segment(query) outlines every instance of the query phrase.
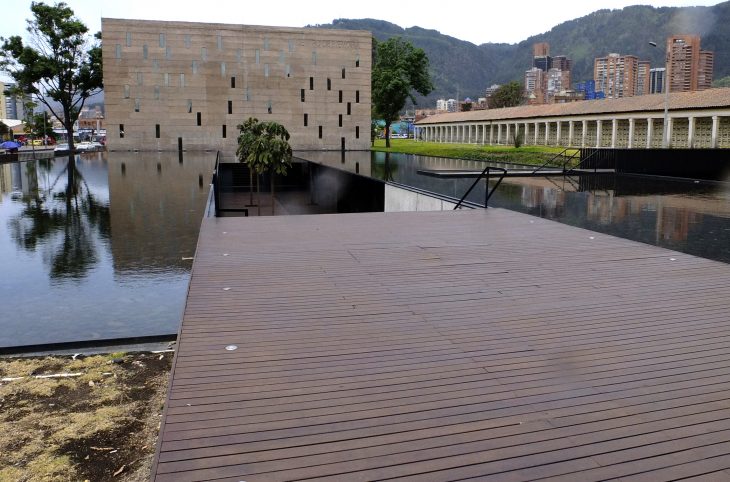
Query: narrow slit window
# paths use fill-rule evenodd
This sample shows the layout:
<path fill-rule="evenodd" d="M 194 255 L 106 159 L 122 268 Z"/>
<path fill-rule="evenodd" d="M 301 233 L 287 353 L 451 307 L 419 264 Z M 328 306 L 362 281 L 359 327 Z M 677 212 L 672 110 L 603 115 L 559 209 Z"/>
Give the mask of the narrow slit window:
<path fill-rule="evenodd" d="M 255 52 L 255 64 L 259 64 L 260 62 L 260 53 L 259 49 L 256 49 Z"/>
<path fill-rule="evenodd" d="M 224 125 L 222 125 L 222 138 L 226 138 L 227 136 L 227 127 L 224 123 Z"/>
<path fill-rule="evenodd" d="M 185 48 L 190 48 L 191 46 L 191 35 L 189 34 L 185 34 L 184 37 L 184 44 Z"/>
<path fill-rule="evenodd" d="M 160 137 L 160 124 L 156 124 L 155 129 L 155 137 L 159 139 Z"/>
<path fill-rule="evenodd" d="M 358 103 L 360 102 L 360 91 L 358 90 L 356 90 L 355 97 L 355 102 Z"/>
<path fill-rule="evenodd" d="M 339 114 L 338 119 L 338 126 L 341 127 L 343 126 L 343 115 L 341 114 Z"/>
<path fill-rule="evenodd" d="M 159 100 L 160 98 L 160 87 L 157 85 L 155 85 L 154 88 L 154 96 L 155 100 Z"/>
<path fill-rule="evenodd" d="M 342 103 L 343 101 L 343 92 L 341 89 L 339 92 L 339 103 Z"/>
<path fill-rule="evenodd" d="M 163 75 L 164 83 L 165 87 L 169 87 L 170 83 L 169 73 L 164 73 Z"/>
<path fill-rule="evenodd" d="M 285 53 L 283 49 L 281 49 L 279 55 L 279 62 L 280 64 L 284 64 L 285 60 Z"/>
<path fill-rule="evenodd" d="M 197 126 L 201 126 L 202 124 L 202 117 L 201 112 L 197 112 Z"/>
<path fill-rule="evenodd" d="M 313 77 L 309 77 L 309 90 L 314 90 L 314 79 Z"/>
<path fill-rule="evenodd" d="M 235 88 L 236 86 L 236 78 L 234 75 L 232 78 L 231 76 L 230 84 L 231 88 Z"/>
<path fill-rule="evenodd" d="M 130 98 L 130 86 L 126 84 L 125 84 L 123 88 L 123 97 L 126 99 Z"/>
<path fill-rule="evenodd" d="M 149 50 L 148 49 L 148 45 L 144 43 L 142 51 L 143 53 L 143 59 L 147 60 L 148 58 L 148 54 Z"/>
<path fill-rule="evenodd" d="M 193 60 L 191 66 L 192 72 L 193 74 L 197 74 L 198 72 L 198 62 L 195 60 Z"/>
<path fill-rule="evenodd" d="M 120 138 L 124 138 L 125 134 L 124 129 L 124 124 L 119 124 L 119 136 Z"/>
<path fill-rule="evenodd" d="M 319 139 L 322 139 L 323 137 L 323 126 L 320 125 L 318 131 L 318 135 Z"/>
<path fill-rule="evenodd" d="M 165 48 L 166 44 L 165 34 L 164 33 L 160 33 L 159 36 L 159 47 L 164 48 Z"/>
<path fill-rule="evenodd" d="M 272 114 L 272 102 L 269 100 L 267 104 L 267 110 L 268 114 Z"/>
<path fill-rule="evenodd" d="M 343 67 L 341 70 L 341 75 L 342 79 L 345 79 L 346 77 L 346 69 Z"/>
<path fill-rule="evenodd" d="M 243 54 L 242 49 L 237 49 L 236 52 L 236 58 L 237 62 L 241 62 Z"/>
<path fill-rule="evenodd" d="M 327 78 L 327 89 L 328 91 L 331 90 L 331 79 L 329 78 Z"/>
<path fill-rule="evenodd" d="M 285 70 L 285 74 L 288 79 L 291 75 L 291 65 L 287 64 Z"/>
<path fill-rule="evenodd" d="M 289 52 L 293 52 L 294 50 L 294 42 L 293 40 L 289 40 L 288 42 L 288 46 Z"/>
<path fill-rule="evenodd" d="M 356 139 L 359 139 L 360 133 L 360 131 L 359 126 L 356 126 L 355 129 L 355 135 Z"/>
<path fill-rule="evenodd" d="M 218 34 L 217 37 L 217 46 L 218 50 L 222 50 L 223 48 L 223 39 L 222 35 Z"/>
<path fill-rule="evenodd" d="M 132 45 L 132 36 L 130 32 L 126 32 L 126 45 L 127 47 L 131 47 Z"/>
<path fill-rule="evenodd" d="M 269 77 L 269 64 L 265 64 L 264 67 L 264 75 L 265 77 Z"/>
<path fill-rule="evenodd" d="M 305 113 L 303 115 L 303 124 L 305 127 L 308 126 L 308 115 L 309 114 Z"/>
<path fill-rule="evenodd" d="M 251 97 L 250 92 L 250 88 L 248 87 L 246 87 L 245 94 L 245 99 L 246 101 L 250 101 Z"/>
<path fill-rule="evenodd" d="M 188 113 L 192 113 L 192 101 L 193 100 L 189 99 L 187 101 L 187 111 Z"/>
<path fill-rule="evenodd" d="M 122 57 L 122 48 L 121 44 L 116 44 L 115 47 L 115 55 L 116 59 L 121 59 Z"/>
<path fill-rule="evenodd" d="M 360 67 L 360 58 L 359 53 L 356 57 L 355 63 L 355 67 Z"/>
<path fill-rule="evenodd" d="M 201 47 L 201 59 L 202 61 L 206 61 L 207 59 L 207 48 L 205 47 Z"/>
<path fill-rule="evenodd" d="M 142 72 L 138 72 L 137 75 L 137 85 L 139 86 L 143 85 L 143 74 Z"/>
<path fill-rule="evenodd" d="M 165 58 L 166 60 L 170 60 L 172 56 L 171 49 L 171 47 L 166 47 L 165 52 Z"/>
<path fill-rule="evenodd" d="M 351 104 L 349 101 L 347 104 L 347 115 L 351 115 Z"/>
<path fill-rule="evenodd" d="M 269 41 L 268 37 L 264 37 L 263 42 L 263 47 L 265 51 L 268 51 L 269 49 Z"/>
<path fill-rule="evenodd" d="M 221 77 L 225 77 L 226 75 L 226 63 L 222 61 L 220 67 Z"/>
<path fill-rule="evenodd" d="M 134 105 L 134 111 L 136 112 L 140 112 L 140 100 L 139 98 L 135 98 Z"/>
<path fill-rule="evenodd" d="M 317 65 L 317 53 L 318 52 L 314 51 L 312 53 L 312 63 L 313 65 Z"/>
<path fill-rule="evenodd" d="M 185 75 L 184 73 L 180 73 L 179 76 L 180 83 L 180 87 L 183 88 L 185 87 Z"/>
<path fill-rule="evenodd" d="M 227 104 L 228 108 L 228 114 L 232 114 L 233 112 L 232 113 L 233 102 L 230 100 L 229 99 Z"/>
<path fill-rule="evenodd" d="M 301 89 L 300 92 L 300 94 L 301 102 L 305 102 L 305 89 Z"/>

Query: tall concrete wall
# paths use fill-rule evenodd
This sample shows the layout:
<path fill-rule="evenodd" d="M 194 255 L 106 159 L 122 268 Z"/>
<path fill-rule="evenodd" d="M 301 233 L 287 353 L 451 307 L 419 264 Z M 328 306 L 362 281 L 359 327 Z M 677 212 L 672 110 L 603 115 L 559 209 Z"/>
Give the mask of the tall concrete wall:
<path fill-rule="evenodd" d="M 292 135 L 292 148 L 321 150 L 342 149 L 356 150 L 369 148 L 371 90 L 370 86 L 372 39 L 370 32 L 354 31 L 112 19 L 104 18 L 102 23 L 107 139 L 109 149 L 177 150 L 180 137 L 185 149 L 235 150 L 238 125 L 250 116 L 283 124 Z"/>

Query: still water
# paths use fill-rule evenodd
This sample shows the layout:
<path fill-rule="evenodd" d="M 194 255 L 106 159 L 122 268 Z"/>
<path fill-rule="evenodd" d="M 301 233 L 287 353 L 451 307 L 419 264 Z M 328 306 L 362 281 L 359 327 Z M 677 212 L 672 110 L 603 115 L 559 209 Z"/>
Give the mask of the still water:
<path fill-rule="evenodd" d="M 602 176 L 584 175 L 580 176 L 531 177 L 505 178 L 490 200 L 489 205 L 514 210 L 584 228 L 724 262 L 730 263 L 730 182 L 685 181 L 645 177 L 612 175 Z M 428 176 L 418 171 L 429 170 L 481 170 L 486 166 L 483 162 L 402 154 L 368 153 L 348 153 L 345 157 L 324 153 L 306 153 L 300 157 L 375 178 L 399 183 L 458 199 L 466 192 L 474 179 L 447 179 Z M 468 199 L 481 205 L 484 201 L 484 185 L 482 181 L 471 194 Z M 526 168 L 522 166 L 493 163 L 492 165 L 509 169 Z"/>
<path fill-rule="evenodd" d="M 64 158 L 0 165 L 0 256 L 2 271 L 0 280 L 0 347 L 176 333 L 182 311 L 200 224 L 205 208 L 215 154 L 200 153 L 180 161 L 175 153 L 105 153 L 78 154 L 70 176 L 68 158 Z"/>

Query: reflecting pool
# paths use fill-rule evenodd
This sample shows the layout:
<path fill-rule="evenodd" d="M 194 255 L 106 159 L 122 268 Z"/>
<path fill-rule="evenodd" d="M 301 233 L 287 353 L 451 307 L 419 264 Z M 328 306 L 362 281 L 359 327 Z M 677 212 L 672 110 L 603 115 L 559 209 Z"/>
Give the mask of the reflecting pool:
<path fill-rule="evenodd" d="M 609 234 L 724 262 L 730 262 L 730 183 L 682 180 L 641 176 L 611 175 L 575 175 L 577 176 L 519 177 L 505 178 L 490 200 L 490 206 L 510 209 Z M 483 170 L 484 162 L 404 154 L 364 153 L 349 153 L 344 157 L 336 153 L 301 153 L 300 157 L 352 172 L 425 190 L 458 199 L 467 191 L 474 179 L 441 178 L 424 175 L 423 170 Z M 476 203 L 483 204 L 485 195 L 482 181 L 467 198 Z M 509 169 L 525 168 L 525 166 L 492 163 L 492 165 Z"/>
<path fill-rule="evenodd" d="M 3 274 L 0 278 L 0 347 L 72 341 L 169 334 L 176 333 L 182 311 L 200 224 L 206 205 L 215 153 L 188 154 L 181 162 L 176 153 L 139 153 L 101 152 L 77 155 L 73 164 L 63 158 L 0 165 L 0 256 Z"/>

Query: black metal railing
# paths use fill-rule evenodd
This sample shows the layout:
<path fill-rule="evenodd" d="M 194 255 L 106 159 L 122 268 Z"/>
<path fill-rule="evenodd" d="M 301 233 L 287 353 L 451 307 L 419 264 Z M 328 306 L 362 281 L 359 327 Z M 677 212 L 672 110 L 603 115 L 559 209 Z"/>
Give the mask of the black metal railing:
<path fill-rule="evenodd" d="M 583 166 L 587 166 L 590 168 L 588 161 L 590 160 L 595 173 L 599 167 L 606 167 L 606 159 L 600 157 L 611 156 L 607 159 L 615 163 L 615 157 L 612 153 L 599 150 L 594 150 L 584 157 L 583 154 L 588 151 L 583 150 L 580 162 L 576 165 L 567 170 L 564 169 L 564 174 L 567 175 L 573 171 L 580 168 Z"/>
<path fill-rule="evenodd" d="M 532 172 L 533 175 L 548 166 L 552 166 L 556 165 L 555 160 L 563 157 L 564 159 L 561 164 L 559 161 L 558 163 L 563 171 L 564 171 L 569 162 L 570 162 L 576 158 L 580 152 L 580 150 L 575 148 L 565 148 L 565 149 L 548 160 L 533 171 Z M 568 151 L 573 151 L 572 154 L 568 155 Z"/>
<path fill-rule="evenodd" d="M 485 188 L 485 196 L 484 207 L 486 210 L 490 198 L 502 181 L 507 173 L 506 169 L 498 167 L 486 166 L 484 169 L 467 191 L 459 200 L 453 210 L 459 209 L 467 197 L 483 177 L 486 179 Z M 490 190 L 489 186 L 490 172 L 492 170 L 501 171 L 501 175 L 492 189 Z"/>

